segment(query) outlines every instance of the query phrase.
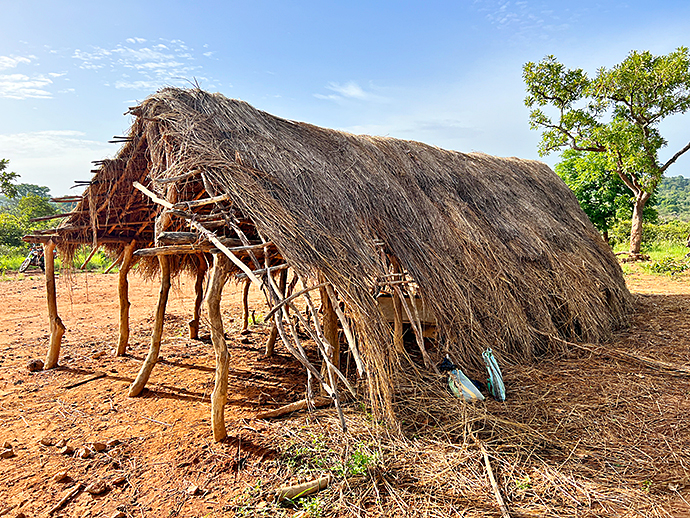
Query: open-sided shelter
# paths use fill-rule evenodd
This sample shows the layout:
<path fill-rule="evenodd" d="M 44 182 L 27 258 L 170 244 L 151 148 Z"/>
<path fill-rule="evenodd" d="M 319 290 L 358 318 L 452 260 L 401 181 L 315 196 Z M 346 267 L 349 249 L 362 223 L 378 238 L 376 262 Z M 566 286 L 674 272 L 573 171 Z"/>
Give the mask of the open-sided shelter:
<path fill-rule="evenodd" d="M 338 368 L 338 327 L 343 329 L 345 352 L 352 355 L 375 409 L 391 419 L 396 380 L 434 367 L 447 354 L 458 365 L 479 365 L 481 352 L 489 346 L 503 363 L 533 361 L 573 340 L 602 341 L 629 321 L 630 297 L 614 255 L 584 214 L 570 190 L 543 162 L 450 151 L 411 141 L 351 134 L 275 117 L 242 102 L 196 89 L 166 88 L 130 110 L 134 122 L 117 157 L 101 162 L 74 213 L 55 231 L 39 238 L 68 248 L 83 240 L 101 243 L 123 257 L 138 252 L 166 275 L 185 268 L 201 273 L 212 255 L 215 259 L 207 299 L 218 363 L 217 388 L 227 379 L 227 356 L 218 309 L 221 285 L 232 275 L 242 274 L 265 290 L 278 337 L 337 401 L 337 380 L 350 387 Z M 328 367 L 320 371 L 307 359 L 288 308 L 314 340 Z M 422 337 L 417 301 L 436 318 L 436 338 L 430 342 Z M 287 298 L 284 278 L 276 280 L 272 274 L 289 267 L 302 284 Z M 380 311 L 376 298 L 383 293 L 392 296 L 396 315 L 392 326 Z M 222 437 L 222 385 L 213 399 L 215 438 Z M 415 349 L 404 348 L 403 322 L 410 322 Z M 309 295 L 319 289 L 324 313 L 320 316 Z M 153 351 L 141 371 L 147 379 L 158 352 Z M 309 318 L 292 305 L 297 296 L 304 297 Z"/>

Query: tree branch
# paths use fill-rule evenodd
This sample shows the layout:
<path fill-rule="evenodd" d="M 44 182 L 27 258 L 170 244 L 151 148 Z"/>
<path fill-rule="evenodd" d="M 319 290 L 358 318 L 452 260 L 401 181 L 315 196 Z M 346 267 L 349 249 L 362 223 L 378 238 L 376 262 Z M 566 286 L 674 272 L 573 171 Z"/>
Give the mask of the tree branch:
<path fill-rule="evenodd" d="M 661 173 L 663 174 L 667 168 L 675 162 L 681 156 L 690 149 L 690 142 L 679 151 L 668 161 L 660 168 Z"/>

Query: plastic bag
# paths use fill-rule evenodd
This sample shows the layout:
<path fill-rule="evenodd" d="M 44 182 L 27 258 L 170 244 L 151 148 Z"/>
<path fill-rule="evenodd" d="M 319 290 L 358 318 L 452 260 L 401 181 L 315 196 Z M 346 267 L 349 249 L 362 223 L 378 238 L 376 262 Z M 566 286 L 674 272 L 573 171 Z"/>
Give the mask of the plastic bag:
<path fill-rule="evenodd" d="M 505 401 L 506 397 L 505 392 L 505 387 L 503 382 L 502 373 L 490 347 L 481 354 L 489 373 L 489 377 L 487 383 L 489 391 L 494 398 L 499 401 Z"/>
<path fill-rule="evenodd" d="M 484 401 L 484 397 L 471 380 L 470 381 L 460 369 L 455 369 L 449 372 L 449 386 L 453 394 L 458 397 L 462 397 L 467 401 Z"/>

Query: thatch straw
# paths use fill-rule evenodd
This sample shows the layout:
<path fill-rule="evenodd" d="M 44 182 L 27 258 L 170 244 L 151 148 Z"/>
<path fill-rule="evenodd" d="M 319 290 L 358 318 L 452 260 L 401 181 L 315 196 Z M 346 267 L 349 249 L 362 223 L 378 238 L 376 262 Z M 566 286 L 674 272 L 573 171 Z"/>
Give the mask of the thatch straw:
<path fill-rule="evenodd" d="M 630 297 L 614 257 L 563 182 L 542 162 L 448 151 L 411 141 L 356 135 L 277 118 L 242 102 L 196 89 L 186 90 L 167 88 L 153 95 L 131 111 L 135 118 L 128 141 L 116 159 L 104 163 L 77 210 L 96 210 L 88 201 L 97 192 L 100 200 L 107 192 L 109 219 L 121 221 L 129 217 L 125 205 L 141 206 L 151 224 L 160 211 L 130 187 L 133 180 L 147 184 L 172 203 L 207 196 L 228 195 L 237 214 L 254 224 L 241 230 L 257 233 L 276 244 L 282 258 L 304 277 L 313 278 L 320 274 L 335 287 L 352 318 L 367 367 L 369 392 L 378 410 L 391 417 L 395 380 L 409 372 L 391 346 L 391 331 L 378 309 L 373 295 L 377 279 L 390 272 L 381 262 L 381 250 L 397 259 L 406 273 L 417 285 L 424 304 L 432 308 L 438 323 L 439 342 L 429 353 L 435 362 L 448 353 L 457 364 L 479 366 L 481 350 L 491 346 L 501 362 L 530 362 L 540 355 L 564 348 L 562 340 L 602 341 L 628 322 Z M 105 217 L 106 208 L 91 217 L 99 222 Z M 167 219 L 158 224 L 164 228 L 176 224 Z M 152 240 L 152 227 L 141 234 Z"/>

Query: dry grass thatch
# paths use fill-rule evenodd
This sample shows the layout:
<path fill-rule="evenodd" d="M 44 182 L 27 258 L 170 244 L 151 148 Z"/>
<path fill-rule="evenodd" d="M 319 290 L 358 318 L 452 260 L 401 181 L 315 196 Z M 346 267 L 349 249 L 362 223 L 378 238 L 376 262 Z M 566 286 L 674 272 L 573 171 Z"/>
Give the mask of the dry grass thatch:
<path fill-rule="evenodd" d="M 386 257 L 396 257 L 426 305 L 432 308 L 438 322 L 438 338 L 430 353 L 435 362 L 448 353 L 457 364 L 478 367 L 481 350 L 491 346 L 502 362 L 529 362 L 537 356 L 564 348 L 562 339 L 599 342 L 629 322 L 630 297 L 614 257 L 563 182 L 544 163 L 443 150 L 417 142 L 350 134 L 282 119 L 255 109 L 246 103 L 196 89 L 167 88 L 151 96 L 131 111 L 135 121 L 117 158 L 102 162 L 73 217 L 65 222 L 61 231 L 67 241 L 94 235 L 116 255 L 131 238 L 148 247 L 153 243 L 156 231 L 185 229 L 185 222 L 172 217 L 131 187 L 132 181 L 139 181 L 172 203 L 226 194 L 233 216 L 249 239 L 264 237 L 276 245 L 279 256 L 303 277 L 314 279 L 319 273 L 336 288 L 354 325 L 367 367 L 370 393 L 381 410 L 390 415 L 394 380 L 409 375 L 408 360 L 392 349 L 390 326 L 381 316 L 374 297 L 379 281 L 391 273 Z M 182 257 L 174 268 L 195 268 Z M 220 236 L 233 234 L 227 226 L 216 229 Z M 200 215 L 212 219 L 213 210 Z"/>

